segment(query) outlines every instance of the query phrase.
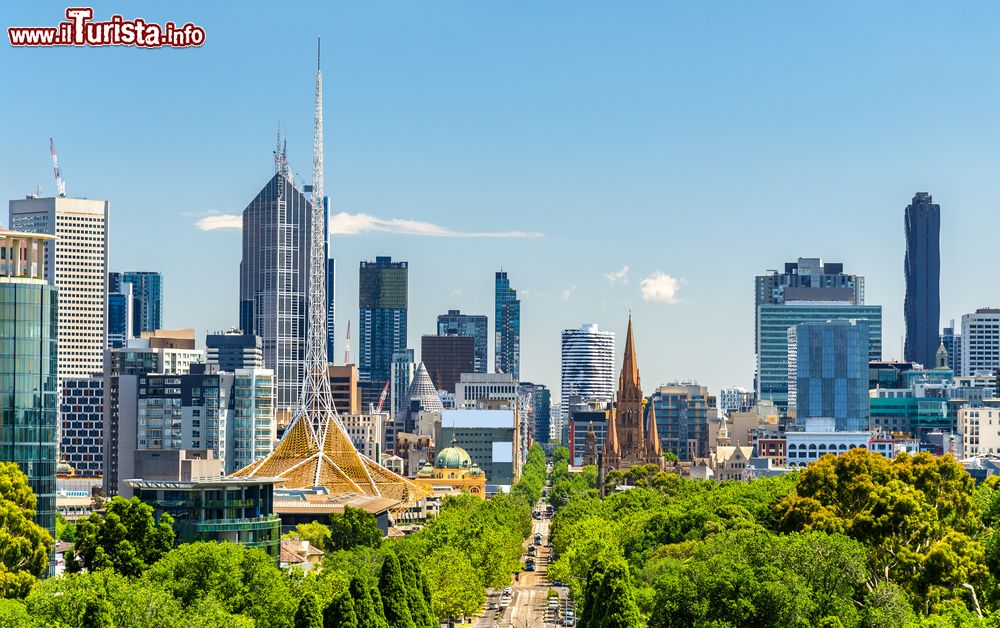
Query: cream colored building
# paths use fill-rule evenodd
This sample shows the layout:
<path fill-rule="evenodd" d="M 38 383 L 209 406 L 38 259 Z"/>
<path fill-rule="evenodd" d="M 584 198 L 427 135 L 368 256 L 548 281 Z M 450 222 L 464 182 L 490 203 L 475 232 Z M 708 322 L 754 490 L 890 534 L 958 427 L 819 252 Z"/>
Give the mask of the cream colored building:
<path fill-rule="evenodd" d="M 966 407 L 959 409 L 957 417 L 958 431 L 961 437 L 962 457 L 967 457 L 993 455 L 1000 455 L 1000 408 L 976 407 Z"/>
<path fill-rule="evenodd" d="M 11 228 L 17 231 L 55 235 L 56 240 L 47 244 L 45 255 L 46 279 L 57 287 L 59 295 L 58 320 L 58 375 L 60 391 L 63 378 L 87 377 L 102 371 L 105 346 L 108 260 L 107 242 L 109 202 L 101 200 L 60 197 L 31 197 L 9 201 Z"/>

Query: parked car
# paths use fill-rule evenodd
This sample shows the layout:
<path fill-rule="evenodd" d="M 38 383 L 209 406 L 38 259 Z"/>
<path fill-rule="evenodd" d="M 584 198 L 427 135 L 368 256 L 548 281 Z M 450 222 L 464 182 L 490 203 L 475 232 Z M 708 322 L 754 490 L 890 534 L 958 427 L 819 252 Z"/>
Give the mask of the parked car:
<path fill-rule="evenodd" d="M 575 621 L 573 618 L 569 617 L 564 617 L 562 623 L 563 626 L 567 626 L 571 627 L 575 625 Z"/>
<path fill-rule="evenodd" d="M 497 602 L 489 602 L 487 606 L 488 611 L 489 610 L 496 610 L 500 607 L 499 606 Z"/>
<path fill-rule="evenodd" d="M 533 561 L 529 561 L 525 563 L 525 571 L 531 572 L 535 571 L 535 564 Z"/>
<path fill-rule="evenodd" d="M 557 579 L 558 580 L 553 580 L 551 584 L 555 587 L 561 587 L 566 586 L 562 581 Z"/>

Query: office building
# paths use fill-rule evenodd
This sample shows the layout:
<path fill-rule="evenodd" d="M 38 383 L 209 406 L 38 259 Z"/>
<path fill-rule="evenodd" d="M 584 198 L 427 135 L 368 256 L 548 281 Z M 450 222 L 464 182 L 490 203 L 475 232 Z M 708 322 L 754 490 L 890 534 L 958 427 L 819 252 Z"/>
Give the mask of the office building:
<path fill-rule="evenodd" d="M 206 334 L 206 356 L 207 362 L 216 364 L 221 371 L 232 372 L 241 369 L 264 368 L 263 345 L 261 337 L 251 334 L 245 334 L 238 330 L 230 330 L 225 332 L 210 334 Z"/>
<path fill-rule="evenodd" d="M 111 272 L 108 276 L 108 285 L 109 293 L 125 293 L 125 285 L 130 285 L 133 302 L 130 337 L 140 337 L 143 332 L 151 332 L 162 328 L 161 314 L 162 310 L 163 286 L 162 275 L 158 272 L 134 271 L 126 272 Z"/>
<path fill-rule="evenodd" d="M 571 463 L 575 466 L 582 466 L 590 462 L 584 458 L 589 453 L 588 442 L 588 432 L 593 431 L 594 456 L 603 450 L 607 433 L 608 421 L 608 405 L 595 402 L 581 403 L 572 406 L 569 410 L 569 436 L 568 443 L 572 458 Z"/>
<path fill-rule="evenodd" d="M 728 414 L 732 412 L 748 412 L 755 402 L 754 391 L 739 387 L 729 387 L 727 388 L 722 388 L 718 397 L 719 411 L 724 414 Z"/>
<path fill-rule="evenodd" d="M 529 428 L 533 441 L 547 445 L 550 439 L 551 417 L 551 392 L 545 385 L 528 382 L 519 382 L 519 393 L 521 400 L 521 414 Z"/>
<path fill-rule="evenodd" d="M 421 341 L 421 358 L 437 390 L 443 390 L 454 394 L 456 385 L 462 373 L 475 373 L 475 353 L 474 338 L 470 336 L 436 336 L 424 335 Z"/>
<path fill-rule="evenodd" d="M 108 201 L 62 197 L 48 198 L 31 197 L 9 202 L 11 230 L 57 236 L 45 244 L 45 279 L 57 288 L 59 301 L 58 314 L 58 378 L 85 377 L 103 370 L 103 358 L 106 344 L 107 244 L 109 206 Z"/>
<path fill-rule="evenodd" d="M 73 468 L 77 477 L 90 478 L 100 478 L 103 473 L 103 427 L 104 423 L 103 404 L 103 375 L 98 374 L 87 378 L 64 378 L 59 412 L 60 438 L 59 452 L 63 460 Z"/>
<path fill-rule="evenodd" d="M 270 180 L 244 210 L 242 217 L 242 260 L 240 266 L 240 289 L 239 328 L 246 334 L 260 336 L 265 367 L 274 371 L 277 391 L 276 403 L 279 414 L 291 413 L 298 403 L 303 379 L 307 328 L 307 312 L 311 214 L 310 202 L 302 190 L 297 187 L 285 168 L 278 168 Z"/>
<path fill-rule="evenodd" d="M 328 364 L 328 376 L 331 393 L 331 399 L 338 414 L 343 415 L 356 415 L 361 413 L 360 395 L 358 388 L 358 373 L 357 366 L 353 364 L 340 365 Z"/>
<path fill-rule="evenodd" d="M 134 452 L 137 447 L 137 416 L 140 379 L 151 373 L 175 375 L 188 373 L 192 364 L 205 362 L 204 351 L 195 349 L 194 330 L 161 330 L 143 339 L 132 340 L 126 347 L 109 351 L 104 376 L 105 403 L 104 408 L 104 493 L 110 497 L 126 490 L 125 480 L 134 478 Z"/>
<path fill-rule="evenodd" d="M 392 354 L 407 349 L 408 263 L 404 261 L 393 262 L 389 256 L 378 256 L 374 262 L 361 261 L 359 272 L 359 307 L 360 311 L 359 342 L 360 355 L 359 364 L 359 381 L 378 384 L 380 388 L 391 379 Z"/>
<path fill-rule="evenodd" d="M 797 302 L 780 305 L 763 305 L 758 308 L 757 393 L 758 400 L 772 400 L 781 412 L 786 412 L 788 404 L 788 329 L 801 323 L 810 322 L 824 322 L 831 320 L 863 319 L 868 321 L 869 342 L 868 357 L 869 361 L 881 361 L 882 349 L 881 327 L 882 323 L 881 306 L 850 305 L 845 303 L 805 303 Z"/>
<path fill-rule="evenodd" d="M 520 380 L 520 302 L 517 296 L 517 291 L 511 287 L 506 271 L 497 271 L 495 278 L 495 372 L 511 374 L 515 381 Z"/>
<path fill-rule="evenodd" d="M 128 340 L 137 337 L 133 332 L 134 318 L 134 305 L 133 286 L 129 283 L 123 283 L 115 290 L 109 289 L 107 315 L 107 349 L 121 348 L 126 345 Z"/>
<path fill-rule="evenodd" d="M 980 308 L 973 313 L 962 315 L 962 345 L 960 373 L 964 375 L 974 375 L 978 373 L 993 372 L 1000 367 L 1000 309 L 992 308 Z"/>
<path fill-rule="evenodd" d="M 399 417 L 408 411 L 408 398 L 406 394 L 409 389 L 415 373 L 415 361 L 413 349 L 406 349 L 394 353 L 392 357 L 392 369 L 390 383 L 390 406 L 389 410 L 392 417 Z"/>
<path fill-rule="evenodd" d="M 869 351 L 870 336 L 867 320 L 834 320 L 825 322 L 805 322 L 788 329 L 788 349 L 789 407 L 795 410 L 797 426 L 804 427 L 806 419 L 824 417 L 833 419 L 837 431 L 864 431 L 869 429 L 869 405 L 868 401 Z"/>
<path fill-rule="evenodd" d="M 449 310 L 447 314 L 439 315 L 437 319 L 437 335 L 442 336 L 456 335 L 461 336 L 470 336 L 474 338 L 474 373 L 485 373 L 488 369 L 488 321 L 486 315 L 473 315 L 463 314 L 458 310 Z"/>
<path fill-rule="evenodd" d="M 384 438 L 384 430 L 388 417 L 388 413 L 366 414 L 342 414 L 340 417 L 349 437 L 358 453 L 380 464 L 382 460 L 382 445 Z"/>
<path fill-rule="evenodd" d="M 904 226 L 906 246 L 904 265 L 905 290 L 904 313 L 906 333 L 904 351 L 904 360 L 919 363 L 927 367 L 935 364 L 935 356 L 939 343 L 940 291 L 940 205 L 934 204 L 931 195 L 917 192 L 905 210 Z"/>
<path fill-rule="evenodd" d="M 956 376 L 965 375 L 961 370 L 962 360 L 962 337 L 960 331 L 960 327 L 956 329 L 954 320 L 951 320 L 948 327 L 943 328 L 940 339 L 941 346 L 943 346 L 948 355 L 948 366 Z"/>
<path fill-rule="evenodd" d="M 649 404 L 654 408 L 658 433 L 663 451 L 675 453 L 681 461 L 693 461 L 697 458 L 707 458 L 709 454 L 710 428 L 718 419 L 717 398 L 710 394 L 708 388 L 694 383 L 674 383 L 660 386 L 651 395 Z"/>
<path fill-rule="evenodd" d="M 482 401 L 496 401 L 508 404 L 512 407 L 517 406 L 519 394 L 519 385 L 512 375 L 507 373 L 488 373 L 484 374 L 468 373 L 462 373 L 455 387 L 455 402 L 456 408 L 474 408 Z"/>
<path fill-rule="evenodd" d="M 561 407 L 566 411 L 569 407 L 569 397 L 577 397 L 584 401 L 609 402 L 614 399 L 615 337 L 614 332 L 600 330 L 596 324 L 586 324 L 577 329 L 562 330 L 561 343 Z"/>
<path fill-rule="evenodd" d="M 486 474 L 487 494 L 495 493 L 501 486 L 507 490 L 520 477 L 519 419 L 517 410 L 515 406 L 510 409 L 460 409 L 443 411 L 439 433 L 435 435 L 435 443 L 449 443 L 453 441 L 467 451 L 471 458 Z"/>
<path fill-rule="evenodd" d="M 45 234 L 34 234 L 0 230 L 0 329 L 5 330 L 0 339 L 0 461 L 13 462 L 27 475 L 29 485 L 37 498 L 34 521 L 55 535 L 57 435 L 57 324 L 58 318 L 57 291 L 49 278 L 49 248 L 55 238 Z"/>
<path fill-rule="evenodd" d="M 957 424 L 960 441 L 964 450 L 960 457 L 989 456 L 995 456 L 1000 455 L 1000 408 L 992 407 L 966 407 L 959 410 Z"/>

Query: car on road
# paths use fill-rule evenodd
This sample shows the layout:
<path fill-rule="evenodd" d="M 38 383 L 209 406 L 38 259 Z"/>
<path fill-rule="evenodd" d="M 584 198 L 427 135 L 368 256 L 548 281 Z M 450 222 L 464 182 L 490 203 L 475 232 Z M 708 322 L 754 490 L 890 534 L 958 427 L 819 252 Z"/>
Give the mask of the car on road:
<path fill-rule="evenodd" d="M 540 533 L 536 533 L 534 537 L 534 544 L 537 545 L 541 545 L 542 543 L 542 536 Z"/>
<path fill-rule="evenodd" d="M 495 610 L 499 609 L 499 606 L 497 602 L 489 602 L 487 606 L 487 610 Z"/>
<path fill-rule="evenodd" d="M 567 585 L 560 580 L 556 579 L 551 582 L 551 585 L 555 587 L 562 587 Z"/>
<path fill-rule="evenodd" d="M 571 617 L 564 617 L 562 623 L 563 626 L 571 626 L 569 627 L 575 626 L 575 620 Z"/>
<path fill-rule="evenodd" d="M 536 554 L 536 546 L 532 545 L 530 545 L 527 550 L 528 555 L 533 556 Z"/>
<path fill-rule="evenodd" d="M 530 560 L 525 563 L 525 571 L 531 572 L 535 571 L 535 562 L 531 560 Z"/>
<path fill-rule="evenodd" d="M 512 591 L 513 591 L 512 587 L 508 586 L 508 587 L 503 588 L 502 595 L 508 596 L 512 595 Z"/>

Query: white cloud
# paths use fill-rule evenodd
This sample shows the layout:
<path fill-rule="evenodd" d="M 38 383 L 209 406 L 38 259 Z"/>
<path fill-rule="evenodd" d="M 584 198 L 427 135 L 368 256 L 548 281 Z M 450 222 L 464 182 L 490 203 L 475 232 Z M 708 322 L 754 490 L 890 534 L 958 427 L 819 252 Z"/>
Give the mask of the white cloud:
<path fill-rule="evenodd" d="M 569 286 L 561 291 L 560 295 L 560 299 L 564 301 L 568 301 L 572 296 L 576 289 L 576 284 Z"/>
<path fill-rule="evenodd" d="M 333 216 L 331 222 L 331 232 L 335 235 L 349 236 L 375 232 L 434 237 L 510 238 L 536 238 L 544 236 L 539 232 L 513 231 L 497 231 L 475 232 L 458 231 L 450 228 L 428 222 L 404 219 L 385 219 L 361 213 L 354 214 L 342 212 Z M 207 231 L 219 229 L 241 228 L 242 222 L 240 215 L 213 215 L 200 220 L 195 224 L 200 230 Z"/>
<path fill-rule="evenodd" d="M 241 215 L 221 214 L 204 217 L 195 223 L 197 227 L 203 231 L 208 231 L 222 229 L 242 229 L 242 219 Z"/>
<path fill-rule="evenodd" d="M 624 284 L 628 283 L 627 273 L 628 273 L 629 268 L 626 264 L 621 270 L 613 272 L 604 273 L 604 277 L 607 278 L 610 284 L 614 284 L 620 281 Z"/>
<path fill-rule="evenodd" d="M 641 294 L 644 301 L 648 301 L 666 303 L 676 303 L 680 281 L 675 278 L 660 271 L 656 271 L 651 275 L 643 279 L 640 283 Z"/>

